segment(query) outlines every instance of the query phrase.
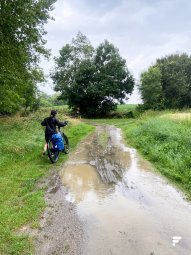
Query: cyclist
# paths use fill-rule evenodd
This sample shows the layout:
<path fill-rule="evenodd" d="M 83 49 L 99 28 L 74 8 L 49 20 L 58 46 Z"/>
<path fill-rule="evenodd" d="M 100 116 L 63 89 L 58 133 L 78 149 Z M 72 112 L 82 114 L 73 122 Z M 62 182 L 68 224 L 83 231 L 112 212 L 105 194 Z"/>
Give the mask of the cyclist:
<path fill-rule="evenodd" d="M 55 134 L 59 131 L 57 131 L 57 126 L 59 130 L 59 128 L 67 125 L 67 121 L 61 122 L 57 119 L 56 118 L 57 111 L 55 110 L 51 110 L 50 115 L 50 117 L 45 118 L 41 123 L 42 126 L 46 126 L 45 133 L 45 137 L 46 143 L 44 147 L 43 154 L 44 156 L 47 150 L 47 145 L 48 141 L 53 137 L 51 136 Z"/>

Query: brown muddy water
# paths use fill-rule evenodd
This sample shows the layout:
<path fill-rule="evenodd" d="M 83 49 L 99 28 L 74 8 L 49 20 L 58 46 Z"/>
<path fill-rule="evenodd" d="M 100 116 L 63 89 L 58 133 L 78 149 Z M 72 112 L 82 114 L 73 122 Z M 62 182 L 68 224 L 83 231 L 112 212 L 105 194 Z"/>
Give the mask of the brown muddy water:
<path fill-rule="evenodd" d="M 177 255 L 191 255 L 191 204 L 185 201 L 180 193 L 174 188 L 163 178 L 156 174 L 149 163 L 139 157 L 135 149 L 127 147 L 123 144 L 121 134 L 119 129 L 112 127 L 104 127 L 98 126 L 95 133 L 87 138 L 70 157 L 68 161 L 61 172 L 61 177 L 64 185 L 68 188 L 69 192 L 66 196 L 66 200 L 77 204 L 77 213 L 83 225 L 85 236 L 84 242 L 81 245 L 81 254 L 86 255 Z"/>

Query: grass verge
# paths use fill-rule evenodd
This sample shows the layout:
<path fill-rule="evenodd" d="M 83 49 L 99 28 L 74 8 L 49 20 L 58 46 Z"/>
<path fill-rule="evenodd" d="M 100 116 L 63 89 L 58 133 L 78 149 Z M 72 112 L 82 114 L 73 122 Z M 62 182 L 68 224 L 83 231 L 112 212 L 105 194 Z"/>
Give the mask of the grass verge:
<path fill-rule="evenodd" d="M 40 123 L 43 118 L 49 116 L 49 110 L 44 110 L 42 109 L 34 114 L 27 117 L 0 118 L 0 195 L 0 254 L 31 254 L 32 248 L 30 240 L 27 236 L 16 235 L 17 231 L 23 226 L 27 224 L 33 226 L 38 225 L 38 220 L 40 215 L 43 211 L 45 206 L 44 195 L 45 191 L 37 187 L 37 182 L 48 173 L 48 170 L 53 167 L 59 169 L 66 157 L 63 153 L 59 158 L 59 161 L 54 165 L 51 164 L 47 157 L 43 157 L 41 156 L 44 143 L 44 130 Z M 70 141 L 70 148 L 74 149 L 80 140 L 93 130 L 94 128 L 89 125 L 80 122 L 76 120 L 69 121 L 69 125 L 64 130 Z M 63 111 L 60 108 L 58 116 L 59 120 L 64 120 Z"/>

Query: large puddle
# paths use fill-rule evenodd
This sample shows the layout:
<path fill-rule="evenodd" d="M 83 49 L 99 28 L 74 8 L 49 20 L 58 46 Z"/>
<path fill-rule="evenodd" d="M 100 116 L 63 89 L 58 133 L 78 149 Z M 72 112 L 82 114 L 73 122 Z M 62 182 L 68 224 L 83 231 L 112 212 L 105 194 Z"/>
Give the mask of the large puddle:
<path fill-rule="evenodd" d="M 120 130 L 113 127 L 97 127 L 95 133 L 87 138 L 70 157 L 61 173 L 62 180 L 64 184 L 69 190 L 67 197 L 69 201 L 77 203 L 77 212 L 83 223 L 85 232 L 85 238 L 83 246 L 83 255 L 148 255 L 191 255 L 191 205 L 184 200 L 179 192 L 178 192 L 162 178 L 153 172 L 149 163 L 143 160 L 137 155 L 136 150 L 124 146 L 122 140 Z"/>

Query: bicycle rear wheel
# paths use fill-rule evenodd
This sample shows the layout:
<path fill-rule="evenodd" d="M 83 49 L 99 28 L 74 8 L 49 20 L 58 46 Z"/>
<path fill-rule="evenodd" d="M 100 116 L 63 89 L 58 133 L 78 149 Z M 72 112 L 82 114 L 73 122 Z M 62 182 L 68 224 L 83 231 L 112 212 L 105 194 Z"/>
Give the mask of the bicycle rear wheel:
<path fill-rule="evenodd" d="M 63 136 L 64 148 L 64 153 L 67 154 L 69 153 L 69 141 L 67 136 L 63 133 L 62 136 Z"/>
<path fill-rule="evenodd" d="M 51 141 L 49 141 L 47 145 L 47 150 L 48 156 L 51 162 L 51 163 L 55 163 L 58 159 L 59 151 L 55 150 L 54 149 Z"/>

